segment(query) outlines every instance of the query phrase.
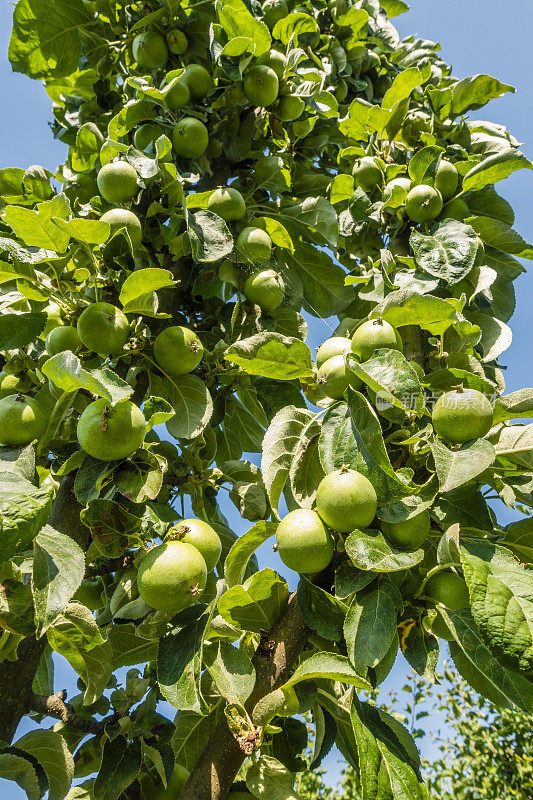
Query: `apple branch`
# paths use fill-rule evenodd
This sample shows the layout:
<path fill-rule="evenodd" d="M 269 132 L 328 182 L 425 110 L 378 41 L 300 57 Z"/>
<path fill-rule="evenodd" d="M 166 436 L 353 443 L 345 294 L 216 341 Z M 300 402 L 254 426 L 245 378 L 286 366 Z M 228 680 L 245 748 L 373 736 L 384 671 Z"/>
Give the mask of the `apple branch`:
<path fill-rule="evenodd" d="M 303 617 L 297 601 L 296 593 L 293 592 L 284 611 L 257 649 L 253 661 L 256 671 L 256 680 L 254 689 L 246 704 L 246 708 L 250 713 L 261 698 L 283 684 L 287 680 L 298 657 L 304 648 L 309 634 L 309 629 Z M 195 765 L 181 794 L 179 800 L 224 800 L 231 788 L 238 771 L 247 755 L 229 728 L 224 716 L 217 726 Z"/>

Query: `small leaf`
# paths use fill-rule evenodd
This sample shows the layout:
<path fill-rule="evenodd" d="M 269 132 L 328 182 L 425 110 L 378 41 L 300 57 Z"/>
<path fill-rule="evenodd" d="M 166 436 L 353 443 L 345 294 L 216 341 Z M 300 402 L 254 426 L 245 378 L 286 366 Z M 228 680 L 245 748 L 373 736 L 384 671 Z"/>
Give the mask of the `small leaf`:
<path fill-rule="evenodd" d="M 497 79 L 485 74 L 479 74 L 462 79 L 452 86 L 452 111 L 454 115 L 459 116 L 469 110 L 483 107 L 486 103 L 495 98 L 501 97 L 506 92 L 516 92 L 515 88 L 509 85 L 501 83 Z"/>
<path fill-rule="evenodd" d="M 34 552 L 32 582 L 32 590 L 35 607 L 35 618 L 39 637 L 44 633 L 62 611 L 82 582 L 85 570 L 85 556 L 82 550 L 70 536 L 61 533 L 47 524 L 39 533 L 34 541 Z"/>
<path fill-rule="evenodd" d="M 468 173 L 464 176 L 462 186 L 464 192 L 482 189 L 498 182 L 506 178 L 515 171 L 526 168 L 532 169 L 533 165 L 521 151 L 511 147 L 506 147 L 494 154 L 489 156 L 470 169 Z"/>
<path fill-rule="evenodd" d="M 370 359 L 361 364 L 356 359 L 354 354 L 348 353 L 346 360 L 347 368 L 352 372 L 374 391 L 378 393 L 376 399 L 376 406 L 380 409 L 380 402 L 384 408 L 394 406 L 408 412 L 420 410 L 423 402 L 419 377 L 413 367 L 408 363 L 403 354 L 395 350 L 377 350 Z"/>
<path fill-rule="evenodd" d="M 119 735 L 114 738 L 106 740 L 103 747 L 102 762 L 94 786 L 94 794 L 95 800 L 117 800 L 128 786 L 135 780 L 141 766 L 141 744 L 139 738 L 128 742 L 123 735 Z"/>
<path fill-rule="evenodd" d="M 386 655 L 397 635 L 396 609 L 402 608 L 402 600 L 398 588 L 389 580 L 384 580 L 374 589 L 356 595 L 349 606 L 344 625 L 344 635 L 346 640 L 348 655 L 357 672 L 364 674 L 366 667 L 376 667 Z"/>
<path fill-rule="evenodd" d="M 0 319 L 0 347 L 4 350 L 14 350 L 24 348 L 29 344 L 37 339 L 44 329 L 46 324 L 47 318 L 46 314 L 41 312 L 29 312 L 31 313 L 17 314 L 3 313 Z"/>
<path fill-rule="evenodd" d="M 233 249 L 233 238 L 225 222 L 219 216 L 208 210 L 202 210 L 188 215 L 188 231 L 193 258 L 196 263 L 210 263 L 229 255 Z"/>
<path fill-rule="evenodd" d="M 426 680 L 435 684 L 437 680 L 435 672 L 437 666 L 439 655 L 439 642 L 436 636 L 425 631 L 421 625 L 414 624 L 409 628 L 405 637 L 400 639 L 402 653 L 412 668 L 422 677 Z"/>
<path fill-rule="evenodd" d="M 258 522 L 249 530 L 238 538 L 231 548 L 225 560 L 224 567 L 224 575 L 228 588 L 241 583 L 243 579 L 250 559 L 257 548 L 275 534 L 276 528 L 276 524 L 271 522 L 262 521 Z"/>
<path fill-rule="evenodd" d="M 257 375 L 278 380 L 292 380 L 312 375 L 312 363 L 310 350 L 306 344 L 297 339 L 272 332 L 265 332 L 237 342 L 228 348 L 225 353 L 225 358 L 242 367 L 248 374 Z"/>
<path fill-rule="evenodd" d="M 48 359 L 42 366 L 42 371 L 52 382 L 56 386 L 66 392 L 73 392 L 79 389 L 84 389 L 100 397 L 106 398 L 113 404 L 122 400 L 129 398 L 134 389 L 106 366 L 89 372 L 82 368 L 80 359 L 68 350 L 57 354 Z"/>
<path fill-rule="evenodd" d="M 483 439 L 478 439 L 459 448 L 452 450 L 434 436 L 431 436 L 429 442 L 434 459 L 437 473 L 440 483 L 441 492 L 449 492 L 472 480 L 483 472 L 494 462 L 496 455 L 494 448 L 489 442 Z"/>
<path fill-rule="evenodd" d="M 263 630 L 269 630 L 277 619 L 289 596 L 287 585 L 272 569 L 267 568 L 260 571 L 251 576 L 243 585 L 235 585 L 222 595 L 218 604 L 218 612 L 227 622 L 244 630 L 259 632 Z"/>
<path fill-rule="evenodd" d="M 354 531 L 347 538 L 345 544 L 347 554 L 354 565 L 360 569 L 387 573 L 408 569 L 420 563 L 424 557 L 424 551 L 421 549 L 411 552 L 393 549 L 381 533 L 369 534 L 362 531 Z"/>
<path fill-rule="evenodd" d="M 91 612 L 85 606 L 75 603 L 69 603 L 65 608 L 62 615 L 56 618 L 47 631 L 47 636 L 49 643 L 54 650 L 64 656 L 83 681 L 85 685 L 84 698 L 84 705 L 90 705 L 99 699 L 106 687 L 112 672 L 112 652 L 109 642 L 104 640 Z"/>
<path fill-rule="evenodd" d="M 261 468 L 265 485 L 272 508 L 277 510 L 280 497 L 298 453 L 305 449 L 320 429 L 317 420 L 317 415 L 310 411 L 290 405 L 283 408 L 274 416 L 263 440 Z"/>
<path fill-rule="evenodd" d="M 191 608 L 192 619 L 179 628 L 168 631 L 159 641 L 157 664 L 159 686 L 163 695 L 170 704 L 179 709 L 202 712 L 204 704 L 200 691 L 199 683 L 201 671 L 202 649 L 202 644 L 205 631 L 210 619 L 210 614 L 205 612 L 205 606 L 197 606 Z"/>
<path fill-rule="evenodd" d="M 284 687 L 293 686 L 303 681 L 311 681 L 323 679 L 338 681 L 352 685 L 360 689 L 369 689 L 369 684 L 367 680 L 356 672 L 346 657 L 332 653 L 322 652 L 311 656 L 302 662 L 297 668 L 289 680 L 285 683 Z"/>
<path fill-rule="evenodd" d="M 237 703 L 243 705 L 250 695 L 254 687 L 256 675 L 254 667 L 249 657 L 242 651 L 234 647 L 227 642 L 221 641 L 214 650 L 206 654 L 205 664 L 221 695 L 230 703 Z"/>
<path fill-rule="evenodd" d="M 472 615 L 484 639 L 492 651 L 504 665 L 526 673 L 533 668 L 533 595 L 530 575 L 505 548 L 486 541 L 466 543 L 461 549 L 463 568 L 470 594 Z"/>
<path fill-rule="evenodd" d="M 300 576 L 297 593 L 299 605 L 306 623 L 321 636 L 332 641 L 340 641 L 342 637 L 343 624 L 347 609 L 344 603 L 329 593 L 307 580 L 304 576 Z"/>
<path fill-rule="evenodd" d="M 16 747 L 33 755 L 41 765 L 47 774 L 49 785 L 49 800 L 63 800 L 70 788 L 74 775 L 74 762 L 65 740 L 61 734 L 51 729 L 30 731 L 16 742 Z"/>
<path fill-rule="evenodd" d="M 125 313 L 144 313 L 147 306 L 146 301 L 147 296 L 152 296 L 154 292 L 161 288 L 170 287 L 174 285 L 172 273 L 168 270 L 156 268 L 147 268 L 145 269 L 137 270 L 127 277 L 122 286 L 120 293 L 119 299 Z M 154 308 L 157 310 L 157 303 Z"/>
<path fill-rule="evenodd" d="M 169 386 L 169 399 L 175 414 L 166 424 L 167 429 L 171 436 L 177 439 L 191 439 L 201 434 L 209 422 L 213 412 L 213 402 L 209 391 L 203 381 L 197 375 L 183 375 Z"/>

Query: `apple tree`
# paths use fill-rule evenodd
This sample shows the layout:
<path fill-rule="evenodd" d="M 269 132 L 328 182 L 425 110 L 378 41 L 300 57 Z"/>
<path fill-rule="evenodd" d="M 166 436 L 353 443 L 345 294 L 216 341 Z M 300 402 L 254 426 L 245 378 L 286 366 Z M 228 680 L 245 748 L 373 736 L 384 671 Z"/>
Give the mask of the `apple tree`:
<path fill-rule="evenodd" d="M 513 172 L 532 166 L 506 127 L 469 116 L 512 88 L 485 74 L 457 80 L 431 40 L 399 37 L 390 19 L 408 9 L 403 0 L 267 0 L 262 6 L 255 0 L 18 0 L 8 53 L 14 70 L 42 81 L 53 105 L 53 133 L 69 151 L 55 175 L 40 166 L 0 170 L 0 351 L 0 485 L 2 529 L 0 544 L 0 776 L 15 780 L 32 800 L 118 800 L 294 798 L 295 773 L 317 768 L 334 743 L 360 777 L 364 800 L 427 798 L 410 732 L 364 697 L 388 676 L 399 651 L 424 680 L 434 681 L 439 648 L 446 639 L 457 670 L 474 689 L 499 706 L 533 709 L 533 606 L 532 543 L 533 427 L 522 421 L 533 413 L 533 388 L 506 395 L 500 358 L 510 344 L 515 282 L 533 249 L 513 227 L 514 211 L 495 186 Z M 276 541 L 273 559 L 300 574 L 295 592 L 273 568 L 259 565 L 254 551 L 268 540 Z M 54 653 L 64 657 L 77 677 L 79 694 L 69 698 L 54 680 Z M 333 333 L 313 356 L 305 340 L 310 320 L 327 319 Z M 524 512 L 524 519 L 504 528 L 486 495 Z M 236 537 L 218 502 L 234 503 L 247 531 Z M 311 762 L 304 760 L 309 735 L 303 714 L 311 714 L 315 746 Z M 29 733 L 16 736 L 24 716 L 37 723 Z"/>

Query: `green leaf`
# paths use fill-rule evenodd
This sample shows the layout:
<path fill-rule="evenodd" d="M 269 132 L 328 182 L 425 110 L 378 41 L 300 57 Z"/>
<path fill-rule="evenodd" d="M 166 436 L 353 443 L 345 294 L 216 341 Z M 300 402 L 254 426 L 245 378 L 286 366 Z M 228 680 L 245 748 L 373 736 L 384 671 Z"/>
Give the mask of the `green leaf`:
<path fill-rule="evenodd" d="M 190 772 L 196 763 L 204 747 L 209 741 L 222 713 L 221 704 L 216 704 L 209 714 L 204 716 L 194 712 L 180 710 L 175 718 L 175 728 L 171 742 L 174 751 L 176 764 L 180 764 Z"/>
<path fill-rule="evenodd" d="M 452 86 L 452 104 L 451 109 L 454 115 L 459 116 L 469 110 L 481 108 L 488 102 L 493 99 L 500 97 L 506 92 L 516 92 L 515 88 L 509 85 L 501 83 L 497 79 L 485 74 L 478 74 L 459 81 Z"/>
<path fill-rule="evenodd" d="M 346 641 L 348 656 L 357 672 L 364 674 L 367 667 L 376 667 L 388 652 L 397 635 L 397 627 L 396 610 L 402 608 L 402 600 L 398 588 L 389 580 L 384 579 L 375 589 L 370 589 L 355 596 L 348 609 L 344 625 L 344 636 Z"/>
<path fill-rule="evenodd" d="M 331 184 L 330 195 L 330 202 L 334 205 L 339 202 L 342 202 L 350 198 L 354 191 L 354 179 L 352 175 L 340 174 L 334 177 Z"/>
<path fill-rule="evenodd" d="M 343 625 L 347 609 L 345 604 L 328 592 L 313 584 L 303 576 L 300 576 L 297 593 L 299 607 L 307 624 L 321 636 L 332 641 L 340 641 L 342 637 Z"/>
<path fill-rule="evenodd" d="M 360 98 L 357 98 L 351 102 L 348 111 L 348 118 L 342 120 L 339 126 L 340 130 L 347 138 L 368 141 L 369 135 L 373 132 L 382 133 L 392 119 L 393 110 L 387 108 L 369 104 L 368 102 Z"/>
<path fill-rule="evenodd" d="M 391 85 L 387 90 L 383 98 L 382 105 L 382 109 L 391 109 L 403 100 L 407 99 L 413 90 L 427 80 L 431 73 L 427 69 L 423 70 L 413 67 L 409 67 L 400 71 L 395 77 Z"/>
<path fill-rule="evenodd" d="M 206 654 L 205 664 L 209 673 L 213 679 L 220 694 L 230 703 L 244 704 L 253 690 L 256 678 L 255 669 L 248 655 L 225 641 L 220 641 L 216 647 Z"/>
<path fill-rule="evenodd" d="M 179 629 L 172 629 L 159 639 L 157 663 L 157 671 L 160 690 L 168 702 L 176 708 L 198 712 L 203 710 L 204 702 L 201 696 L 199 683 L 201 671 L 202 653 L 202 644 L 205 631 L 210 619 L 210 614 L 204 611 L 205 606 L 201 606 L 191 609 L 194 616 Z"/>
<path fill-rule="evenodd" d="M 254 218 L 254 223 L 259 227 L 268 233 L 274 245 L 289 250 L 290 253 L 294 252 L 294 246 L 291 238 L 285 226 L 281 223 L 279 219 L 264 216 Z M 274 316 L 281 311 L 288 311 L 291 309 L 278 309 L 271 314 Z"/>
<path fill-rule="evenodd" d="M 471 484 L 466 484 L 438 498 L 432 508 L 432 515 L 444 530 L 454 524 L 459 523 L 463 526 L 477 528 L 487 531 L 492 531 L 494 526 L 485 500 L 479 488 Z"/>
<path fill-rule="evenodd" d="M 62 615 L 56 618 L 47 631 L 47 636 L 49 643 L 54 650 L 64 656 L 83 681 L 85 685 L 84 698 L 84 705 L 90 705 L 99 699 L 106 687 L 112 672 L 112 651 L 109 642 L 104 640 L 91 612 L 85 606 L 75 603 L 69 603 L 64 609 Z"/>
<path fill-rule="evenodd" d="M 491 362 L 504 352 L 511 345 L 512 339 L 512 332 L 509 326 L 502 321 L 488 315 L 476 312 L 468 312 L 468 318 L 473 324 L 478 325 L 481 330 L 481 337 L 480 344 L 483 351 L 482 362 Z"/>
<path fill-rule="evenodd" d="M 39 533 L 34 541 L 34 551 L 32 581 L 32 590 L 35 608 L 35 618 L 38 634 L 42 635 L 59 615 L 81 584 L 85 571 L 85 556 L 82 550 L 70 536 L 61 533 L 47 524 Z"/>
<path fill-rule="evenodd" d="M 447 220 L 440 223 L 432 235 L 425 235 L 415 230 L 411 232 L 410 242 L 418 265 L 422 270 L 443 280 L 450 284 L 454 284 L 466 277 L 474 265 L 478 247 L 478 239 L 473 229 L 469 226 L 455 220 Z"/>
<path fill-rule="evenodd" d="M 123 307 L 124 313 L 137 313 L 155 316 L 158 308 L 158 303 L 155 293 L 158 289 L 174 286 L 172 273 L 168 270 L 156 268 L 147 268 L 145 269 L 137 270 L 127 277 L 122 286 L 120 293 L 119 300 Z"/>
<path fill-rule="evenodd" d="M 35 211 L 17 206 L 8 206 L 4 211 L 5 220 L 19 238 L 28 246 L 41 247 L 61 253 L 66 251 L 70 238 L 69 234 L 61 230 L 54 222 L 54 218 L 68 219 L 70 212 L 70 205 L 66 195 L 60 194 L 50 200 L 37 204 Z"/>
<path fill-rule="evenodd" d="M 294 270 L 302 282 L 304 298 L 304 308 L 315 317 L 327 317 L 338 314 L 344 310 L 353 301 L 353 292 L 350 288 L 345 286 L 346 273 L 338 264 L 334 263 L 328 253 L 318 249 L 300 239 L 295 242 L 294 253 L 283 255 L 289 268 Z"/>
<path fill-rule="evenodd" d="M 455 641 L 449 643 L 451 655 L 459 672 L 477 692 L 486 697 L 500 707 L 511 707 L 515 705 L 525 711 L 533 712 L 533 685 L 527 678 L 514 671 L 506 669 L 491 653 L 474 620 L 469 609 L 453 612 L 441 607 L 440 611 L 446 624 L 454 635 Z"/>
<path fill-rule="evenodd" d="M 56 354 L 46 361 L 42 366 L 42 371 L 52 382 L 56 386 L 66 392 L 73 392 L 79 389 L 84 389 L 100 397 L 106 398 L 113 404 L 130 397 L 134 389 L 106 366 L 89 372 L 83 369 L 79 358 L 69 351 Z"/>
<path fill-rule="evenodd" d="M 421 409 L 423 401 L 419 377 L 414 369 L 399 351 L 387 350 L 378 350 L 373 357 L 362 364 L 358 362 L 353 354 L 347 353 L 346 366 L 353 373 L 378 394 L 376 398 L 376 408 L 388 408 L 394 406 L 408 412 L 416 411 Z"/>
<path fill-rule="evenodd" d="M 17 314 L 3 313 L 0 318 L 0 348 L 3 350 L 14 350 L 24 348 L 36 339 L 44 330 L 47 320 L 46 314 L 41 312 L 29 312 L 31 313 Z"/>
<path fill-rule="evenodd" d="M 510 394 L 501 396 L 497 398 L 494 406 L 494 424 L 504 421 L 524 417 L 533 417 L 533 388 L 524 388 Z"/>
<path fill-rule="evenodd" d="M 72 787 L 65 800 L 94 800 L 94 779 L 90 779 L 78 785 Z"/>
<path fill-rule="evenodd" d="M 143 638 L 137 631 L 134 623 L 111 626 L 108 637 L 108 641 L 112 649 L 112 659 L 113 669 L 117 669 L 121 667 L 142 664 L 155 659 L 157 656 L 157 640 Z"/>
<path fill-rule="evenodd" d="M 364 789 L 363 800 L 379 800 L 383 797 L 393 797 L 402 800 L 424 800 L 428 797 L 427 790 L 419 773 L 419 758 L 415 743 L 406 729 L 389 714 L 367 703 L 361 703 L 354 697 L 351 712 L 351 718 L 357 746 L 361 779 Z"/>
<path fill-rule="evenodd" d="M 256 549 L 275 533 L 277 524 L 261 520 L 238 538 L 231 548 L 225 560 L 224 567 L 224 576 L 228 588 L 241 583 L 244 577 L 249 561 Z"/>
<path fill-rule="evenodd" d="M 29 753 L 36 758 L 46 772 L 49 784 L 49 800 L 62 800 L 67 795 L 74 776 L 74 761 L 65 741 L 61 734 L 50 729 L 45 730 L 41 729 L 29 732 L 17 741 L 15 746 L 19 749 Z"/>
<path fill-rule="evenodd" d="M 233 249 L 233 238 L 226 223 L 219 216 L 208 210 L 202 210 L 188 214 L 188 231 L 193 259 L 197 263 L 211 263 L 229 255 Z"/>
<path fill-rule="evenodd" d="M 443 148 L 436 146 L 429 146 L 420 149 L 414 154 L 409 163 L 408 172 L 411 179 L 417 183 L 423 183 L 425 178 L 434 178 L 436 173 L 437 167 L 443 152 Z"/>
<path fill-rule="evenodd" d="M 91 23 L 91 15 L 80 0 L 39 0 L 38 4 L 28 0 L 21 0 L 15 7 L 13 29 L 9 46 L 9 58 L 14 71 L 24 73 L 33 78 L 45 78 L 53 74 L 54 78 L 69 75 L 77 69 L 81 51 L 79 31 Z"/>
<path fill-rule="evenodd" d="M 353 594 L 360 591 L 370 584 L 377 576 L 377 575 L 367 571 L 360 570 L 354 567 L 348 559 L 337 568 L 335 575 L 335 595 L 343 599 L 348 598 Z"/>
<path fill-rule="evenodd" d="M 354 686 L 360 689 L 368 689 L 370 685 L 365 678 L 356 672 L 347 657 L 327 652 L 322 652 L 311 656 L 303 661 L 283 687 L 293 686 L 303 681 L 313 681 L 323 679 L 338 681 Z"/>
<path fill-rule="evenodd" d="M 252 15 L 242 0 L 221 0 L 217 4 L 217 14 L 219 22 L 226 33 L 230 42 L 237 38 L 245 38 L 250 40 L 250 44 L 247 50 L 257 56 L 269 49 L 271 44 L 271 36 L 267 26 Z"/>
<path fill-rule="evenodd" d="M 185 375 L 169 384 L 169 400 L 175 413 L 173 417 L 167 421 L 166 426 L 170 435 L 177 439 L 191 439 L 201 434 L 209 422 L 213 412 L 213 405 L 211 395 L 204 382 L 197 375 Z"/>
<path fill-rule="evenodd" d="M 432 683 L 436 683 L 437 678 L 435 673 L 439 657 L 439 642 L 437 637 L 429 633 L 420 625 L 415 624 L 408 628 L 407 634 L 401 641 L 401 649 L 404 656 L 412 668 L 422 677 L 426 680 Z"/>
<path fill-rule="evenodd" d="M 277 511 L 279 500 L 292 468 L 296 461 L 299 453 L 305 450 L 309 444 L 320 430 L 316 414 L 306 409 L 293 406 L 285 406 L 274 417 L 266 433 L 263 441 L 261 466 L 264 482 L 272 508 Z"/>
<path fill-rule="evenodd" d="M 498 220 L 509 226 L 513 226 L 515 219 L 515 214 L 509 202 L 503 198 L 492 188 L 469 193 L 468 198 L 468 207 L 472 215 L 488 217 Z"/>
<path fill-rule="evenodd" d="M 72 150 L 71 161 L 73 170 L 80 172 L 91 170 L 97 166 L 99 162 L 99 156 L 104 140 L 102 134 L 96 125 L 91 122 L 87 122 L 77 130 L 75 146 Z"/>
<path fill-rule="evenodd" d="M 141 744 L 139 738 L 129 741 L 120 734 L 114 738 L 106 740 L 103 747 L 102 762 L 94 786 L 94 792 L 95 800 L 117 800 L 123 792 L 136 778 L 141 766 Z"/>
<path fill-rule="evenodd" d="M 309 14 L 299 11 L 295 11 L 284 17 L 276 23 L 273 29 L 273 35 L 275 39 L 279 39 L 283 44 L 288 44 L 291 39 L 298 43 L 298 35 L 313 33 L 318 31 L 318 26 L 316 20 Z"/>
<path fill-rule="evenodd" d="M 435 463 L 437 474 L 439 479 L 441 492 L 449 492 L 472 480 L 483 472 L 494 462 L 496 455 L 494 448 L 489 442 L 483 439 L 478 439 L 459 448 L 452 450 L 434 436 L 431 436 L 429 442 Z"/>
<path fill-rule="evenodd" d="M 156 425 L 165 423 L 173 417 L 175 412 L 169 402 L 159 397 L 152 396 L 143 403 L 143 413 L 147 422 L 148 431 Z"/>
<path fill-rule="evenodd" d="M 374 486 L 380 503 L 385 503 L 411 493 L 412 489 L 402 480 L 400 474 L 394 470 L 390 462 L 384 442 L 380 424 L 376 414 L 364 396 L 357 392 L 349 391 L 349 403 L 335 403 L 327 412 L 324 418 L 319 443 L 319 451 L 322 464 L 326 474 L 335 471 L 345 465 L 365 475 Z"/>
<path fill-rule="evenodd" d="M 80 218 L 72 219 L 68 221 L 55 217 L 53 220 L 55 225 L 61 229 L 70 238 L 88 244 L 101 244 L 107 241 L 109 237 L 111 229 L 108 223 L 98 220 Z"/>
<path fill-rule="evenodd" d="M 320 459 L 319 446 L 319 435 L 318 433 L 306 444 L 305 449 L 298 452 L 292 463 L 289 476 L 292 496 L 299 506 L 303 508 L 311 508 L 314 504 L 316 497 L 318 485 L 324 476 L 324 470 Z"/>
<path fill-rule="evenodd" d="M 18 474 L 5 472 L 0 474 L 0 514 L 2 521 L 2 561 L 7 560 L 29 548 L 33 540 L 48 518 L 52 503 L 54 492 L 52 485 L 35 486 Z"/>
<path fill-rule="evenodd" d="M 483 189 L 506 178 L 515 171 L 526 168 L 533 169 L 533 165 L 522 152 L 514 148 L 508 147 L 500 150 L 496 153 L 489 156 L 473 167 L 469 171 L 464 177 L 462 186 L 464 192 Z"/>
<path fill-rule="evenodd" d="M 388 18 L 390 19 L 408 11 L 409 7 L 407 3 L 403 2 L 403 0 L 381 0 L 380 6 L 384 9 L 386 13 Z"/>
<path fill-rule="evenodd" d="M 354 530 L 345 541 L 346 552 L 352 562 L 358 569 L 384 573 L 394 572 L 412 568 L 421 562 L 424 557 L 424 553 L 422 549 L 410 552 L 393 548 L 385 538 L 381 532 L 371 534 L 358 530 Z"/>
<path fill-rule="evenodd" d="M 267 155 L 257 160 L 254 165 L 253 174 L 257 189 L 261 188 L 269 191 L 274 196 L 279 196 L 289 189 L 291 180 L 290 171 L 282 157 L 275 155 Z"/>
<path fill-rule="evenodd" d="M 305 800 L 294 789 L 294 777 L 287 767 L 275 758 L 269 755 L 262 755 L 247 769 L 246 780 L 246 786 L 251 794 L 260 800 L 266 797 L 276 800 Z"/>
<path fill-rule="evenodd" d="M 533 423 L 528 425 L 520 425 L 504 426 L 501 430 L 497 441 L 494 446 L 498 457 L 503 458 L 523 467 L 527 470 L 533 470 Z"/>
<path fill-rule="evenodd" d="M 109 137 L 113 140 L 118 141 L 135 127 L 138 123 L 154 119 L 154 107 L 152 103 L 137 99 L 132 99 L 127 102 L 113 118 L 109 121 L 108 128 Z M 167 83 L 170 82 L 167 75 Z"/>
<path fill-rule="evenodd" d="M 41 776 L 37 772 L 35 766 L 35 761 L 32 756 L 23 757 L 23 751 L 19 751 L 14 748 L 4 748 L 0 753 L 0 778 L 6 779 L 16 782 L 26 794 L 29 800 L 41 800 L 47 789 L 46 782 L 43 785 Z"/>
<path fill-rule="evenodd" d="M 411 325 L 417 325 L 435 335 L 443 334 L 450 326 L 454 322 L 459 320 L 457 309 L 453 303 L 445 299 L 428 294 L 423 295 L 418 293 L 415 289 L 406 288 L 391 292 L 385 299 L 374 308 L 373 316 L 381 316 L 395 327 Z"/>
<path fill-rule="evenodd" d="M 490 649 L 503 664 L 523 672 L 529 672 L 533 666 L 533 581 L 529 572 L 525 570 L 505 548 L 486 541 L 466 543 L 460 550 L 464 574 L 470 591 L 472 615 Z"/>
<path fill-rule="evenodd" d="M 307 197 L 306 199 L 297 204 L 282 207 L 283 215 L 287 215 L 293 222 L 317 232 L 324 241 L 332 247 L 336 246 L 338 239 L 338 230 L 337 215 L 331 203 L 325 197 Z"/>
<path fill-rule="evenodd" d="M 52 651 L 47 643 L 45 650 L 38 667 L 32 685 L 32 689 L 35 693 L 40 694 L 49 695 L 53 693 L 54 689 L 54 665 L 52 657 Z"/>
<path fill-rule="evenodd" d="M 527 243 L 520 234 L 504 222 L 490 217 L 480 216 L 468 218 L 469 223 L 479 236 L 484 243 L 494 248 L 510 254 L 529 258 L 533 258 L 533 251 L 532 246 Z"/>
<path fill-rule="evenodd" d="M 269 630 L 277 619 L 288 599 L 288 590 L 287 585 L 274 570 L 268 568 L 255 573 L 242 585 L 236 585 L 223 594 L 218 603 L 218 612 L 227 622 L 244 630 L 259 632 L 263 630 Z"/>
<path fill-rule="evenodd" d="M 248 374 L 257 375 L 278 380 L 291 380 L 311 376 L 313 371 L 311 353 L 307 345 L 298 339 L 271 332 L 263 332 L 239 341 L 228 348 L 225 353 L 225 358 L 242 367 Z"/>

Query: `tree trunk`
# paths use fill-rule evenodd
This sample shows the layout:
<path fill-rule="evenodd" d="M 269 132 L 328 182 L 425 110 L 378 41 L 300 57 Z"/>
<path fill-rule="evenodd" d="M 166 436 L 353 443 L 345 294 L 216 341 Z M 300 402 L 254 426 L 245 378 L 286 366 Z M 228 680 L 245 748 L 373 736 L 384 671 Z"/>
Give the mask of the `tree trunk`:
<path fill-rule="evenodd" d="M 256 681 L 254 689 L 246 704 L 249 714 L 260 699 L 287 680 L 296 661 L 305 646 L 309 633 L 309 629 L 304 620 L 297 602 L 296 593 L 293 593 L 286 608 L 268 635 L 266 643 L 260 645 L 254 656 L 253 661 L 256 671 Z M 178 800 L 222 800 L 226 797 L 247 754 L 229 729 L 224 716 L 216 728 L 194 767 L 188 780 Z"/>
<path fill-rule="evenodd" d="M 34 678 L 46 645 L 46 636 L 37 641 L 33 634 L 23 639 L 18 646 L 17 661 L 4 661 L 0 666 L 0 739 L 10 744 L 15 734 L 20 721 L 28 709 L 29 698 L 33 694 L 32 687 Z"/>
<path fill-rule="evenodd" d="M 16 662 L 6 661 L 0 664 L 0 739 L 8 743 L 12 741 L 22 717 L 28 712 L 34 678 L 47 642 L 46 635 L 37 640 L 33 633 L 24 638 L 18 646 Z M 51 511 L 49 523 L 58 531 L 69 536 L 85 549 L 89 540 L 88 530 L 80 520 L 81 507 L 73 493 L 74 475 L 70 474 L 62 479 Z"/>

